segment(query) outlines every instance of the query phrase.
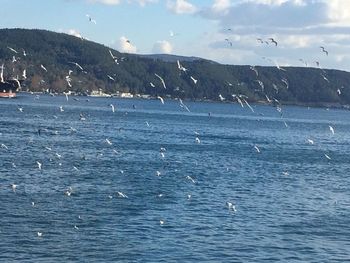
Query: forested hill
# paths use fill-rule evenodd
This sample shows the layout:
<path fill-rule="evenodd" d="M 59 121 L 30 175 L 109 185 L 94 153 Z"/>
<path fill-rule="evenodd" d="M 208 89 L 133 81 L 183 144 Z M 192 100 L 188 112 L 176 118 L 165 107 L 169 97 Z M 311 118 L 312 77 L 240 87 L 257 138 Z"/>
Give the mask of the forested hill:
<path fill-rule="evenodd" d="M 4 78 L 21 78 L 24 69 L 26 77 L 23 88 L 32 91 L 42 91 L 61 92 L 70 90 L 86 94 L 94 90 L 102 89 L 105 93 L 128 92 L 135 94 L 148 94 L 152 96 L 167 96 L 193 100 L 202 99 L 234 101 L 239 101 L 232 94 L 248 96 L 248 101 L 280 101 L 285 103 L 322 105 L 328 103 L 345 105 L 350 104 L 350 73 L 337 70 L 324 70 L 319 68 L 289 67 L 281 69 L 272 67 L 225 65 L 202 59 L 165 56 L 144 56 L 121 53 L 100 44 L 66 34 L 40 30 L 14 29 L 0 29 L 0 64 L 4 64 Z M 164 79 L 165 87 L 160 79 Z"/>

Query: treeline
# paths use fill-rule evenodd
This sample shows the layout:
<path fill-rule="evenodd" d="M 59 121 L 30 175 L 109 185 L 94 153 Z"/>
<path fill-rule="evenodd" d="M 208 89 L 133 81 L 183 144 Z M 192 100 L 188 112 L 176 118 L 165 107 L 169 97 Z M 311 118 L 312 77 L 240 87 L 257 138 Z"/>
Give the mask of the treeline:
<path fill-rule="evenodd" d="M 274 67 L 224 65 L 202 59 L 180 57 L 179 64 L 176 57 L 162 56 L 143 56 L 121 53 L 103 45 L 62 33 L 58 33 L 42 30 L 12 29 L 0 29 L 0 64 L 4 64 L 4 78 L 25 78 L 23 89 L 31 91 L 39 91 L 62 92 L 73 91 L 83 94 L 88 94 L 94 90 L 101 90 L 106 93 L 127 92 L 135 94 L 148 94 L 152 96 L 165 96 L 196 100 L 222 100 L 237 101 L 233 94 L 246 98 L 249 101 L 281 102 L 297 104 L 350 104 L 350 73 L 337 70 L 324 70 L 319 68 L 289 67 L 281 69 Z M 164 87 L 160 78 L 156 74 L 164 80 L 166 88 Z"/>

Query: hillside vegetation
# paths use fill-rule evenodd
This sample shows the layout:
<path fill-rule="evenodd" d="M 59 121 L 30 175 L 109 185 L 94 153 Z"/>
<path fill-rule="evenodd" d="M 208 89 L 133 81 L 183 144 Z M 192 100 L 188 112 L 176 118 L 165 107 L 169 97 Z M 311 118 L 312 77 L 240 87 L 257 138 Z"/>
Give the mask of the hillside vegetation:
<path fill-rule="evenodd" d="M 159 55 L 155 56 L 149 55 L 145 56 L 121 53 L 103 45 L 62 33 L 58 33 L 42 30 L 12 29 L 0 29 L 0 63 L 5 66 L 4 78 L 22 78 L 23 70 L 26 70 L 26 77 L 22 89 L 33 91 L 63 92 L 72 91 L 83 94 L 88 94 L 92 91 L 100 89 L 104 92 L 111 94 L 118 92 L 129 92 L 133 94 L 148 94 L 152 96 L 164 96 L 195 100 L 222 100 L 237 101 L 237 97 L 232 96 L 232 94 L 240 95 L 248 101 L 272 102 L 277 101 L 294 104 L 307 104 L 314 105 L 337 104 L 345 105 L 350 104 L 350 73 L 337 70 L 324 70 L 319 68 L 289 67 L 281 69 L 274 67 L 258 67 L 252 68 L 248 65 L 225 65 L 198 58 L 189 58 Z M 165 80 L 165 89 L 158 75 Z M 179 59 L 180 69 L 177 61 Z"/>

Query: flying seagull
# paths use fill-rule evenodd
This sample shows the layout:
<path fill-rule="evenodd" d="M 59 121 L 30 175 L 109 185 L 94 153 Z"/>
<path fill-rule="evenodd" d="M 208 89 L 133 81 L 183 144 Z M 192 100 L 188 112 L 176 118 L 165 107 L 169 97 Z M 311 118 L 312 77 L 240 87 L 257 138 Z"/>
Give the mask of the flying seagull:
<path fill-rule="evenodd" d="M 89 21 L 95 24 L 97 24 L 96 21 L 97 20 L 92 19 L 92 17 L 88 14 L 85 15 L 88 17 Z"/>
<path fill-rule="evenodd" d="M 274 40 L 274 38 L 270 38 L 268 39 L 272 42 L 270 43 L 274 43 L 276 47 L 278 45 L 277 41 Z"/>
<path fill-rule="evenodd" d="M 323 46 L 320 46 L 320 47 L 323 53 L 324 52 L 328 57 L 328 51 L 326 50 L 325 49 Z"/>
<path fill-rule="evenodd" d="M 155 73 L 155 76 L 159 78 L 164 88 L 165 89 L 166 89 L 166 85 L 164 79 L 162 77 Z"/>

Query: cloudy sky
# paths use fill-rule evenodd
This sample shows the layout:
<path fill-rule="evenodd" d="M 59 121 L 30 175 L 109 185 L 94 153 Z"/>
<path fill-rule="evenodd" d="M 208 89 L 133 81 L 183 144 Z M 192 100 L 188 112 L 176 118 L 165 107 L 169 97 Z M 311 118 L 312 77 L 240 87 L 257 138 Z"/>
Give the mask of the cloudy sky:
<path fill-rule="evenodd" d="M 109 46 L 123 52 L 146 54 L 161 53 L 201 57 L 226 64 L 273 65 L 290 66 L 316 66 L 316 60 L 323 68 L 334 68 L 350 71 L 350 0 L 49 0 L 0 0 L 0 28 L 37 28 L 72 34 Z M 277 46 L 268 38 L 273 38 L 278 44 Z M 321 51 L 322 45 L 328 53 Z"/>

